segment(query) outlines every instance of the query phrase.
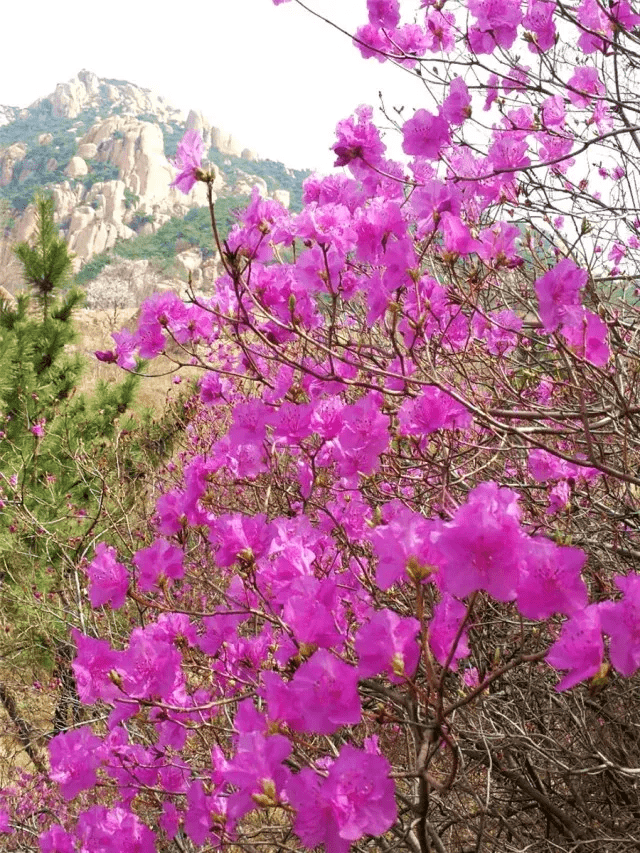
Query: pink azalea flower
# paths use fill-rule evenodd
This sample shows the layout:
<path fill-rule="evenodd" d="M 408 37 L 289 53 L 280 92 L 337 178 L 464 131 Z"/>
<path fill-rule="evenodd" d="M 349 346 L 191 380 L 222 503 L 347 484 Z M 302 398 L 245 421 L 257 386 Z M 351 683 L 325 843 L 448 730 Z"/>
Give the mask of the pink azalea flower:
<path fill-rule="evenodd" d="M 80 815 L 76 831 L 81 841 L 81 850 L 93 853 L 139 853 L 156 853 L 155 835 L 139 818 L 128 809 L 117 806 L 111 809 L 100 806 L 93 806 L 88 810 Z"/>
<path fill-rule="evenodd" d="M 379 468 L 381 455 L 389 445 L 389 417 L 381 412 L 382 399 L 377 392 L 370 392 L 355 403 L 342 410 L 343 426 L 336 440 L 335 449 L 341 476 L 350 477 L 359 474 L 369 475 Z"/>
<path fill-rule="evenodd" d="M 579 22 L 587 31 L 581 32 L 578 42 L 578 46 L 584 53 L 588 54 L 598 51 L 604 51 L 606 42 L 598 36 L 598 32 L 610 40 L 612 33 L 612 24 L 606 12 L 596 0 L 581 0 L 576 11 L 576 15 Z"/>
<path fill-rule="evenodd" d="M 73 837 L 68 833 L 59 825 L 54 825 L 40 836 L 39 842 L 41 853 L 76 853 L 76 848 Z"/>
<path fill-rule="evenodd" d="M 196 172 L 201 166 L 202 157 L 204 152 L 204 143 L 199 131 L 189 130 L 184 135 L 178 146 L 176 158 L 173 163 L 174 167 L 178 170 L 178 174 L 170 186 L 177 186 L 185 195 L 190 192 L 197 181 Z"/>
<path fill-rule="evenodd" d="M 433 544 L 436 528 L 433 522 L 414 512 L 397 501 L 393 501 L 384 507 L 384 515 L 389 523 L 379 525 L 371 532 L 369 537 L 378 560 L 376 571 L 376 582 L 384 591 L 396 583 L 407 579 L 407 569 L 434 570 L 437 553 Z"/>
<path fill-rule="evenodd" d="M 553 47 L 555 43 L 556 30 L 553 18 L 556 6 L 551 0 L 529 0 L 526 14 L 523 20 L 523 26 L 535 36 L 535 41 L 528 43 L 529 50 L 534 53 L 538 53 L 546 51 Z"/>
<path fill-rule="evenodd" d="M 284 683 L 280 677 L 272 672 L 264 672 L 265 695 L 270 718 L 284 720 L 293 731 L 314 732 L 320 734 L 331 734 L 344 725 L 354 725 L 360 722 L 362 712 L 357 688 L 358 671 L 324 649 L 320 649 L 301 665 L 289 683 Z"/>
<path fill-rule="evenodd" d="M 97 545 L 94 558 L 86 570 L 90 580 L 89 587 L 89 597 L 92 607 L 98 607 L 106 603 L 110 603 L 113 609 L 118 609 L 123 606 L 128 588 L 128 573 L 126 567 L 117 561 L 115 549 L 101 542 Z"/>
<path fill-rule="evenodd" d="M 557 513 L 565 509 L 569 506 L 571 495 L 569 485 L 566 481 L 560 481 L 553 486 L 549 492 L 549 505 L 545 513 L 551 515 Z"/>
<path fill-rule="evenodd" d="M 370 620 L 361 627 L 356 638 L 355 649 L 359 659 L 359 672 L 361 677 L 368 677 L 384 671 L 392 681 L 398 683 L 413 675 L 418 664 L 420 650 L 416 639 L 421 626 L 416 619 L 408 617 L 404 618 L 389 609 L 384 609 L 373 613 Z"/>
<path fill-rule="evenodd" d="M 566 116 L 564 98 L 559 94 L 554 96 L 550 96 L 543 102 L 542 109 L 542 116 L 544 125 L 548 128 L 553 128 L 555 129 L 564 127 Z"/>
<path fill-rule="evenodd" d="M 246 561 L 260 559 L 267 551 L 273 536 L 273 530 L 265 515 L 261 514 L 252 516 L 236 513 L 222 515 L 210 523 L 210 530 L 209 539 L 213 546 L 219 546 L 216 555 L 216 563 L 222 567 L 228 567 L 232 565 L 239 559 Z"/>
<path fill-rule="evenodd" d="M 399 64 L 407 68 L 411 68 L 415 66 L 417 58 L 422 57 L 426 51 L 430 40 L 424 29 L 420 26 L 416 24 L 406 24 L 389 33 L 389 37 L 395 47 L 394 54 L 400 54 L 398 60 Z"/>
<path fill-rule="evenodd" d="M 311 576 L 295 578 L 288 587 L 283 613 L 284 620 L 291 628 L 298 642 L 325 648 L 330 648 L 340 644 L 340 635 L 336 627 L 335 613 L 336 609 L 336 584 L 332 579 L 326 578 L 321 581 Z"/>
<path fill-rule="evenodd" d="M 488 111 L 493 103 L 497 100 L 499 89 L 499 78 L 495 73 L 491 73 L 485 87 L 487 92 L 485 102 L 483 108 L 484 111 Z"/>
<path fill-rule="evenodd" d="M 522 328 L 522 320 L 518 317 L 509 308 L 499 312 L 492 312 L 489 316 L 491 322 L 489 322 L 485 337 L 488 352 L 496 356 L 504 355 L 510 352 L 516 347 L 518 340 L 517 332 Z"/>
<path fill-rule="evenodd" d="M 539 311 L 546 332 L 553 332 L 571 313 L 571 309 L 580 305 L 580 291 L 587 282 L 587 271 L 577 267 L 571 259 L 565 258 L 534 283 L 539 302 Z"/>
<path fill-rule="evenodd" d="M 479 675 L 478 671 L 476 667 L 470 667 L 464 671 L 462 678 L 464 683 L 466 687 L 472 689 L 479 686 L 480 682 Z"/>
<path fill-rule="evenodd" d="M 196 779 L 190 787 L 187 793 L 187 811 L 184 821 L 184 829 L 190 840 L 196 845 L 202 845 L 210 836 L 214 798 L 205 794 L 203 783 L 200 779 Z"/>
<path fill-rule="evenodd" d="M 555 688 L 559 691 L 568 689 L 581 681 L 594 676 L 602 665 L 604 654 L 600 610 L 599 605 L 590 605 L 586 609 L 575 612 L 563 626 L 560 637 L 549 650 L 546 659 L 549 664 L 559 670 L 569 670 Z"/>
<path fill-rule="evenodd" d="M 537 448 L 530 451 L 528 455 L 528 468 L 530 473 L 537 482 L 544 482 L 551 479 L 559 479 L 575 475 L 573 470 L 565 460 L 560 459 L 547 451 Z"/>
<path fill-rule="evenodd" d="M 429 9 L 426 16 L 425 25 L 425 34 L 427 41 L 426 48 L 432 52 L 441 51 L 444 53 L 450 53 L 455 47 L 455 18 L 453 14 L 449 12 L 444 12 L 438 9 Z"/>
<path fill-rule="evenodd" d="M 520 231 L 516 226 L 500 221 L 488 228 L 482 230 L 479 235 L 478 255 L 488 264 L 495 265 L 502 263 L 509 263 L 515 261 L 517 256 L 517 249 L 516 242 L 521 236 Z M 512 323 L 512 329 L 516 327 Z M 515 317 L 511 311 L 511 316 Z"/>
<path fill-rule="evenodd" d="M 377 128 L 372 123 L 373 108 L 366 106 L 360 106 L 356 111 L 357 122 L 353 116 L 339 122 L 336 128 L 337 141 L 332 148 L 337 156 L 334 166 L 344 166 L 357 161 L 375 166 L 379 164 L 386 147 L 382 142 Z"/>
<path fill-rule="evenodd" d="M 507 94 L 515 92 L 525 91 L 529 80 L 530 67 L 514 64 L 510 69 L 507 75 L 502 78 L 502 83 L 503 91 Z M 532 108 L 524 106 L 520 110 L 527 111 Z"/>
<path fill-rule="evenodd" d="M 118 687 L 112 681 L 110 676 L 112 672 L 117 671 L 123 662 L 123 652 L 113 650 L 107 641 L 95 639 L 82 634 L 74 628 L 72 634 L 77 650 L 76 657 L 72 665 L 80 700 L 85 704 L 91 704 L 98 700 L 112 702 L 122 694 Z"/>
<path fill-rule="evenodd" d="M 592 96 L 604 93 L 604 87 L 600 79 L 598 70 L 594 67 L 590 66 L 578 66 L 568 81 L 568 89 L 567 94 L 572 104 L 579 107 L 587 107 L 593 100 Z"/>
<path fill-rule="evenodd" d="M 377 59 L 381 63 L 387 61 L 388 55 L 392 55 L 397 52 L 389 37 L 385 31 L 381 28 L 371 24 L 367 24 L 358 28 L 355 33 L 353 41 L 354 46 L 359 50 L 362 57 L 366 59 L 373 58 Z"/>
<path fill-rule="evenodd" d="M 502 132 L 490 145 L 487 158 L 493 169 L 498 173 L 502 168 L 511 170 L 524 168 L 530 165 L 530 158 L 525 155 L 528 149 L 528 142 L 517 132 Z"/>
<path fill-rule="evenodd" d="M 292 773 L 282 764 L 292 751 L 291 742 L 286 737 L 277 734 L 266 737 L 261 731 L 241 733 L 237 739 L 235 755 L 229 760 L 223 771 L 224 780 L 233 786 L 238 790 L 230 796 L 228 802 L 228 814 L 233 819 L 240 819 L 256 806 L 255 796 L 265 795 L 265 789 L 272 787 L 276 797 L 279 799 Z"/>
<path fill-rule="evenodd" d="M 441 213 L 440 230 L 442 231 L 444 248 L 446 252 L 463 255 L 469 254 L 478 250 L 479 245 L 477 240 L 472 237 L 469 228 L 460 218 L 448 212 Z"/>
<path fill-rule="evenodd" d="M 529 540 L 529 551 L 521 567 L 517 593 L 518 607 L 524 616 L 531 619 L 547 619 L 555 613 L 571 614 L 586 607 L 588 598 L 586 585 L 580 574 L 586 558 L 584 552 L 576 548 L 558 546 L 548 539 L 538 537 Z"/>
<path fill-rule="evenodd" d="M 468 30 L 468 38 L 471 49 L 477 54 L 489 54 L 493 52 L 496 46 L 509 49 L 515 40 L 518 26 L 522 19 L 520 3 L 515 0 L 469 0 L 468 5 L 469 12 L 476 17 L 476 23 Z"/>
<path fill-rule="evenodd" d="M 139 570 L 139 586 L 141 590 L 151 590 L 157 587 L 158 579 L 162 576 L 175 580 L 180 578 L 184 575 L 183 558 L 183 553 L 181 549 L 163 539 L 157 539 L 149 548 L 141 549 L 133 556 L 133 561 Z"/>
<path fill-rule="evenodd" d="M 115 355 L 117 364 L 125 370 L 134 370 L 136 367 L 136 358 L 134 354 L 137 348 L 137 340 L 133 333 L 126 328 L 118 332 L 111 333 L 116 344 Z"/>
<path fill-rule="evenodd" d="M 184 682 L 181 666 L 182 659 L 179 651 L 154 622 L 143 628 L 137 628 L 132 632 L 128 649 L 123 655 L 121 667 L 125 692 L 131 696 L 148 699 L 155 697 L 170 697 Z"/>
<path fill-rule="evenodd" d="M 180 815 L 175 805 L 172 802 L 168 801 L 164 803 L 162 813 L 157 822 L 169 839 L 175 838 L 179 828 Z"/>
<path fill-rule="evenodd" d="M 562 325 L 561 332 L 569 347 L 578 355 L 595 366 L 602 367 L 606 365 L 610 357 L 610 350 L 607 342 L 608 338 L 608 329 L 606 323 L 597 315 L 582 308 L 582 313 L 570 317 L 570 321 Z"/>
<path fill-rule="evenodd" d="M 435 387 L 426 387 L 417 398 L 405 400 L 398 411 L 399 433 L 403 435 L 427 435 L 441 429 L 464 429 L 470 426 L 472 422 L 472 417 L 465 407 L 445 392 Z"/>
<path fill-rule="evenodd" d="M 619 601 L 602 603 L 601 608 L 601 618 L 603 631 L 610 636 L 610 651 L 611 661 L 615 668 L 625 677 L 630 676 L 640 668 L 640 574 L 630 574 L 626 576 L 617 577 L 615 583 L 624 594 L 624 598 Z"/>
<path fill-rule="evenodd" d="M 631 31 L 640 24 L 640 15 L 636 14 L 627 0 L 616 0 L 609 10 L 609 14 L 618 24 L 623 31 Z"/>
<path fill-rule="evenodd" d="M 398 0 L 367 0 L 367 6 L 369 21 L 372 26 L 388 29 L 393 29 L 398 26 L 400 19 L 400 9 Z"/>
<path fill-rule="evenodd" d="M 428 631 L 430 647 L 437 661 L 444 666 L 450 656 L 453 644 L 459 631 L 460 625 L 466 614 L 467 610 L 464 604 L 446 593 L 435 607 Z M 467 632 L 465 628 L 457 643 L 449 664 L 451 669 L 456 669 L 458 660 L 467 657 L 470 653 L 467 638 Z"/>
<path fill-rule="evenodd" d="M 420 109 L 404 124 L 402 149 L 406 154 L 420 156 L 433 160 L 437 159 L 442 148 L 450 142 L 450 134 L 448 121 L 440 114 L 434 115 L 424 109 Z"/>
<path fill-rule="evenodd" d="M 51 739 L 48 746 L 51 764 L 50 778 L 58 784 L 65 799 L 70 800 L 76 797 L 82 791 L 93 787 L 97 781 L 96 771 L 101 763 L 101 756 L 99 750 L 101 743 L 100 739 L 94 735 L 88 725 L 83 727 L 59 734 Z"/>
<path fill-rule="evenodd" d="M 330 853 L 348 853 L 352 843 L 366 835 L 379 836 L 391 827 L 397 816 L 393 782 L 389 778 L 390 766 L 383 756 L 344 744 L 341 749 L 339 756 L 331 765 L 326 779 L 306 768 L 291 778 L 287 786 L 287 795 L 297 814 L 294 828 L 303 843 L 311 849 L 323 844 Z"/>
<path fill-rule="evenodd" d="M 465 504 L 459 508 L 451 522 L 444 526 L 436 545 L 442 561 L 442 588 L 452 595 L 462 598 L 475 590 L 484 589 L 500 601 L 508 601 L 515 598 L 519 575 L 520 564 L 527 551 L 527 540 L 521 531 L 519 523 L 520 511 L 517 504 L 518 496 L 511 489 L 498 487 L 493 481 L 481 484 L 471 491 Z"/>

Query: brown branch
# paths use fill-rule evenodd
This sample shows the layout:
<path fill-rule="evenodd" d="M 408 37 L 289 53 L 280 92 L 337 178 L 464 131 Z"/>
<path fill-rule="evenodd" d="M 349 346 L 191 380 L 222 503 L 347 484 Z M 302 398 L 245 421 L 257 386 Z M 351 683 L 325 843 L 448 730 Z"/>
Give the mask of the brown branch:
<path fill-rule="evenodd" d="M 15 699 L 8 687 L 4 684 L 0 682 L 0 700 L 15 727 L 19 740 L 33 764 L 39 772 L 45 774 L 46 768 L 35 746 L 35 736 L 31 727 L 23 717 L 19 713 Z"/>

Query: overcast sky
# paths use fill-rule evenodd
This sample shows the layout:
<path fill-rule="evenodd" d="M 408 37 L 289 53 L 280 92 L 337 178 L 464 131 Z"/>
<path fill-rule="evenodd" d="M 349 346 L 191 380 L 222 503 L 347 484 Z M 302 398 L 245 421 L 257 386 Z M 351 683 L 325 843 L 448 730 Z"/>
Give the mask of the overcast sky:
<path fill-rule="evenodd" d="M 387 106 L 421 107 L 425 98 L 418 81 L 402 70 L 373 60 L 363 60 L 348 38 L 292 2 L 275 7 L 270 0 L 183 0 L 171 4 L 172 14 L 163 17 L 158 4 L 139 0 L 112 0 L 108 3 L 86 4 L 86 0 L 58 3 L 34 0 L 29 4 L 5 3 L 2 10 L 3 45 L 0 54 L 0 104 L 23 107 L 51 93 L 57 83 L 66 81 L 85 68 L 102 77 L 124 79 L 165 96 L 171 104 L 185 111 L 199 109 L 212 124 L 232 132 L 243 146 L 255 149 L 260 156 L 280 160 L 291 166 L 329 170 L 334 159 L 329 150 L 337 121 L 347 116 L 361 103 L 379 104 L 378 91 L 383 92 Z M 306 5 L 351 32 L 366 21 L 366 0 L 309 0 Z"/>

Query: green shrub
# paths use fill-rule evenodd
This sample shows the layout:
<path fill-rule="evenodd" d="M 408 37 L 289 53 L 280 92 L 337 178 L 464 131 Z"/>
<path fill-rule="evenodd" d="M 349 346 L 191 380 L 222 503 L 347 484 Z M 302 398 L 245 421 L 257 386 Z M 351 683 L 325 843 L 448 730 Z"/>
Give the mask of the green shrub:
<path fill-rule="evenodd" d="M 76 274 L 75 279 L 77 284 L 83 285 L 95 279 L 102 271 L 102 270 L 112 262 L 112 256 L 106 252 L 94 257 L 84 265 L 80 272 Z"/>
<path fill-rule="evenodd" d="M 129 187 L 125 187 L 124 193 L 125 207 L 127 210 L 134 209 L 139 205 L 140 201 L 140 197 L 132 191 Z"/>
<path fill-rule="evenodd" d="M 116 180 L 119 178 L 119 171 L 118 167 L 111 163 L 107 162 L 98 162 L 91 165 L 89 173 L 85 176 L 79 179 L 87 190 L 91 188 L 95 183 Z"/>
<path fill-rule="evenodd" d="M 134 215 L 134 216 L 128 226 L 135 231 L 138 231 L 146 224 L 152 223 L 156 220 L 153 214 L 142 213 Z"/>

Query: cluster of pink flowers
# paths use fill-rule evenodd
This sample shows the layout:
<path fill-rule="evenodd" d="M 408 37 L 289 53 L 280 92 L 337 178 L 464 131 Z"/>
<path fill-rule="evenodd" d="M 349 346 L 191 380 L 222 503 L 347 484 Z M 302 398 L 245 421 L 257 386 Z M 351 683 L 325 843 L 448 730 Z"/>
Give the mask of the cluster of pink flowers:
<path fill-rule="evenodd" d="M 455 7 L 423 1 L 419 21 L 403 24 L 398 0 L 367 0 L 368 21 L 355 35 L 362 55 L 414 68 L 426 54 L 462 50 L 484 58 L 479 73 L 492 123 L 483 143 L 465 141 L 476 104 L 472 77 L 448 76 L 437 107 L 417 109 L 400 127 L 404 161 L 391 160 L 368 106 L 338 124 L 334 150 L 341 173 L 306 181 L 303 210 L 295 214 L 255 192 L 220 250 L 225 269 L 210 297 L 186 304 L 173 293 L 158 294 L 143 304 L 136 330 L 114 333 L 114 350 L 96 356 L 129 370 L 169 349 L 187 364 L 204 366 L 186 435 L 189 449 L 174 462 L 175 476 L 157 500 L 152 540 L 129 556 L 100 541 L 85 571 L 91 607 L 119 610 L 126 623 L 130 598 L 144 615 L 119 642 L 74 629 L 76 685 L 81 702 L 106 706 L 104 730 L 87 725 L 59 734 L 49 742 L 50 776 L 65 800 L 83 804 L 42 831 L 41 853 L 147 853 L 183 832 L 194 845 L 232 845 L 250 811 L 275 809 L 304 845 L 342 853 L 362 839 L 387 833 L 398 820 L 395 783 L 385 741 L 371 736 L 376 719 L 365 690 L 372 682 L 419 697 L 425 680 L 442 699 L 447 669 L 470 702 L 480 681 L 475 668 L 454 674 L 473 653 L 477 601 L 518 613 L 524 634 L 534 621 L 543 635 L 547 664 L 564 673 L 557 689 L 568 689 L 599 672 L 606 657 L 622 677 L 640 669 L 640 583 L 636 575 L 618 576 L 613 600 L 592 600 L 585 577 L 586 553 L 534 525 L 535 503 L 523 496 L 544 494 L 541 515 L 549 524 L 571 504 L 573 488 L 597 484 L 606 466 L 576 450 L 579 416 L 555 446 L 530 437 L 524 405 L 543 423 L 540 436 L 554 435 L 555 420 L 543 412 L 564 401 L 556 365 L 603 377 L 610 368 L 619 330 L 585 305 L 591 274 L 549 240 L 534 245 L 513 212 L 525 199 L 523 170 L 543 169 L 554 187 L 571 190 L 571 160 L 579 154 L 569 127 L 572 114 L 603 134 L 615 119 L 604 100 L 604 77 L 592 62 L 576 67 L 563 91 L 538 85 L 537 72 L 516 60 L 482 77 L 494 52 L 504 57 L 521 38 L 531 60 L 554 48 L 558 10 L 552 0 L 470 0 Z M 617 27 L 635 26 L 637 17 L 624 1 L 606 10 L 595 0 L 583 0 L 574 8 L 584 55 L 605 55 Z M 199 177 L 204 146 L 197 132 L 189 131 L 177 149 L 175 187 L 189 193 Z M 503 467 L 511 487 L 497 483 L 498 429 L 512 415 L 499 437 L 516 434 L 521 442 Z M 193 749 L 195 735 L 217 726 L 216 746 Z M 501 388 L 518 386 L 517 408 L 505 415 Z M 153 830 L 136 799 L 148 791 Z M 148 737 L 136 739 L 133 719 L 145 719 Z M 501 289 L 501 276 L 516 278 L 511 290 Z M 13 817 L 0 809 L 0 833 Z"/>

